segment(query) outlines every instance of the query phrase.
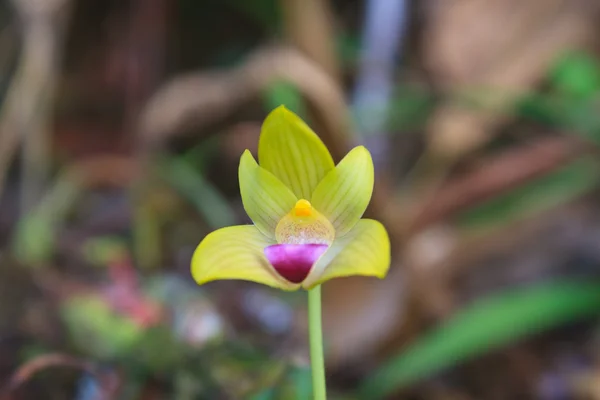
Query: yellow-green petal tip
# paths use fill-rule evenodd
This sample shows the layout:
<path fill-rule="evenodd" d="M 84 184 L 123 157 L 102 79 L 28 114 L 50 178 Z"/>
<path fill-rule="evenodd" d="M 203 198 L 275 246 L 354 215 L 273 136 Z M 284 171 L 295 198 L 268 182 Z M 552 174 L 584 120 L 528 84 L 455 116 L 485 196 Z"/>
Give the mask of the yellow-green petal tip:
<path fill-rule="evenodd" d="M 334 168 L 334 162 L 327 148 L 315 132 L 297 115 L 283 106 L 280 106 L 273 110 L 266 118 L 262 126 L 258 149 L 259 165 L 269 171 L 289 187 L 298 198 L 310 198 L 314 189 L 328 172 Z"/>
<path fill-rule="evenodd" d="M 239 172 L 239 182 L 242 201 L 245 210 L 256 226 L 263 234 L 271 238 L 275 238 L 275 229 L 278 223 L 291 209 L 297 200 L 292 191 L 270 172 L 259 166 L 248 149 L 242 155 L 240 159 Z"/>
<path fill-rule="evenodd" d="M 337 236 L 342 236 L 351 230 L 363 215 L 370 201 L 372 195 L 374 182 L 374 168 L 370 152 L 363 146 L 357 146 L 344 157 L 335 168 L 328 173 L 315 189 L 311 200 L 315 207 L 329 219 L 335 228 Z"/>

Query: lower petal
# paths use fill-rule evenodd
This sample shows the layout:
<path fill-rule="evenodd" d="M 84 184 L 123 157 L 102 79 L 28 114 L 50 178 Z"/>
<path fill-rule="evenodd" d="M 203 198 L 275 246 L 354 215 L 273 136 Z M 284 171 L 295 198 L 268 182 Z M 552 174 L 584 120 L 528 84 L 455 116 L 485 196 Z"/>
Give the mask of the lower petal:
<path fill-rule="evenodd" d="M 251 281 L 286 290 L 296 290 L 300 286 L 281 277 L 270 264 L 262 250 L 275 243 L 274 241 L 266 237 L 253 225 L 243 225 L 223 228 L 215 231 L 206 236 L 195 250 L 191 263 L 192 274 L 197 283 L 201 284 L 215 280 L 235 279 Z"/>
<path fill-rule="evenodd" d="M 335 240 L 330 247 L 316 263 L 302 284 L 305 289 L 309 289 L 330 279 L 335 278 L 355 275 L 370 276 L 384 278 L 390 266 L 390 242 L 387 232 L 382 224 L 377 221 L 368 219 L 361 219 L 356 224 L 347 234 Z"/>
<path fill-rule="evenodd" d="M 315 263 L 327 249 L 328 246 L 324 244 L 276 244 L 265 248 L 264 251 L 267 259 L 277 272 L 287 280 L 293 283 L 300 283 L 305 280 Z"/>

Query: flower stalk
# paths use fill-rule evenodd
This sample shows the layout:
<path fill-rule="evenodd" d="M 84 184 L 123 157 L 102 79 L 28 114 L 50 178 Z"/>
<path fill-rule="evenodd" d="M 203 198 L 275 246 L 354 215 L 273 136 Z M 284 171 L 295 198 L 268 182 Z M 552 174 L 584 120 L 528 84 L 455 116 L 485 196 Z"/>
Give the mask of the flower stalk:
<path fill-rule="evenodd" d="M 323 344 L 321 307 L 321 285 L 319 285 L 308 291 L 308 310 L 309 332 L 310 352 L 313 392 L 313 396 L 314 400 L 326 400 L 326 387 Z"/>

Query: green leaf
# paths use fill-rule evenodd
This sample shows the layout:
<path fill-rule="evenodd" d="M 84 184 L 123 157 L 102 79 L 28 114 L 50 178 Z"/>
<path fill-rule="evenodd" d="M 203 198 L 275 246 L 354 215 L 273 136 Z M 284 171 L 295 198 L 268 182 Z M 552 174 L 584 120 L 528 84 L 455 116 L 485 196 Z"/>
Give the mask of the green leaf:
<path fill-rule="evenodd" d="M 166 376 L 172 376 L 173 371 L 182 364 L 186 356 L 191 354 L 192 349 L 187 347 L 185 343 L 179 342 L 169 327 L 165 325 L 157 325 L 144 330 L 137 341 L 133 342 L 124 355 L 123 353 L 123 363 L 128 365 L 133 370 L 141 371 L 144 370 L 151 374 Z"/>
<path fill-rule="evenodd" d="M 276 81 L 268 87 L 264 95 L 265 108 L 271 110 L 283 105 L 290 110 L 299 115 L 305 115 L 306 113 L 304 102 L 302 97 L 296 86 L 290 83 L 283 81 Z"/>
<path fill-rule="evenodd" d="M 275 398 L 275 390 L 271 388 L 263 391 L 251 397 L 249 400 L 274 400 Z"/>
<path fill-rule="evenodd" d="M 24 264 L 31 266 L 36 266 L 52 257 L 55 247 L 56 234 L 62 226 L 66 217 L 80 196 L 82 188 L 78 181 L 66 171 L 57 180 L 54 186 L 46 193 L 37 207 L 19 220 L 13 239 L 13 250 L 18 260 Z"/>
<path fill-rule="evenodd" d="M 227 0 L 226 2 L 239 11 L 245 14 L 257 23 L 266 28 L 278 28 L 281 22 L 281 10 L 279 9 L 277 1 L 273 0 Z"/>
<path fill-rule="evenodd" d="M 102 298 L 92 295 L 82 295 L 70 298 L 61 305 L 60 314 L 67 330 L 68 336 L 72 343 L 80 350 L 91 356 L 104 360 L 118 359 L 128 353 L 133 346 L 140 340 L 143 335 L 144 330 L 129 319 L 116 314 Z"/>
<path fill-rule="evenodd" d="M 600 65 L 595 58 L 585 53 L 571 53 L 561 58 L 551 72 L 550 77 L 552 88 L 559 93 L 574 99 L 581 99 L 590 97 L 600 89 Z"/>
<path fill-rule="evenodd" d="M 159 267 L 162 258 L 161 251 L 161 225 L 158 214 L 147 204 L 139 201 L 134 209 L 132 229 L 134 245 L 134 252 L 136 261 L 140 268 L 145 269 L 151 269 Z"/>
<path fill-rule="evenodd" d="M 205 219 L 212 229 L 215 229 L 227 226 L 234 225 L 236 221 L 235 215 L 227 200 L 204 176 L 189 165 L 185 161 L 173 157 L 159 162 L 159 172 L 163 178 L 173 186 L 177 191 L 188 199 L 195 206 Z"/>
<path fill-rule="evenodd" d="M 390 103 L 390 109 L 388 113 L 387 129 L 394 131 L 401 131 L 405 132 L 420 129 L 424 127 L 433 109 L 434 105 L 433 95 L 425 90 L 416 86 L 404 85 L 394 89 L 394 96 Z"/>
<path fill-rule="evenodd" d="M 360 56 L 361 48 L 361 40 L 360 35 L 356 34 L 356 32 L 340 30 L 335 38 L 336 42 L 336 52 L 341 65 L 348 66 L 353 66 L 357 64 Z"/>
<path fill-rule="evenodd" d="M 532 93 L 526 95 L 518 100 L 515 105 L 515 112 L 520 116 L 550 126 L 555 125 L 563 126 L 567 108 L 569 103 L 567 99 L 556 96 L 541 95 L 537 93 Z"/>
<path fill-rule="evenodd" d="M 390 394 L 396 390 L 457 364 L 524 337 L 568 322 L 595 315 L 600 314 L 600 284 L 587 282 L 564 281 L 542 284 L 527 288 L 513 289 L 477 302 L 459 313 L 437 329 L 423 337 L 406 350 L 392 358 L 367 378 L 360 389 L 364 399 L 378 399 Z"/>
<path fill-rule="evenodd" d="M 91 238 L 85 241 L 82 247 L 82 251 L 83 255 L 87 261 L 95 265 L 105 266 L 110 263 L 127 255 L 127 247 L 125 242 L 122 238 L 115 236 L 102 236 Z"/>
<path fill-rule="evenodd" d="M 308 368 L 296 368 L 290 373 L 292 382 L 293 380 L 294 391 L 294 395 L 296 395 L 291 398 L 300 399 L 307 399 L 311 397 L 312 391 L 312 380 L 311 370 Z"/>
<path fill-rule="evenodd" d="M 293 367 L 286 372 L 284 377 L 283 377 L 276 382 L 276 386 L 265 389 L 253 396 L 250 400 L 285 400 L 308 399 L 312 397 L 312 377 L 310 368 L 297 367 Z"/>

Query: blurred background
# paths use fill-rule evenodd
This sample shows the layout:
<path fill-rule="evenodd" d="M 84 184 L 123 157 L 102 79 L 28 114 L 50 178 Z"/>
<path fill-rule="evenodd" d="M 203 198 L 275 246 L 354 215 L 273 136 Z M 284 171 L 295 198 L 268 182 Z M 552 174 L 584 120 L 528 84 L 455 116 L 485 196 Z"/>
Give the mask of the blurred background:
<path fill-rule="evenodd" d="M 330 149 L 337 162 L 354 145 L 366 144 L 375 158 L 377 180 L 368 216 L 381 220 L 391 233 L 393 262 L 387 279 L 347 278 L 328 282 L 323 288 L 329 398 L 341 400 L 380 399 L 482 400 L 493 399 L 600 399 L 600 65 L 600 1 L 594 0 L 13 0 L 0 3 L 0 399 L 151 400 L 235 399 L 288 400 L 311 398 L 304 292 L 284 293 L 247 282 L 214 282 L 198 288 L 189 275 L 190 255 L 203 237 L 216 228 L 248 222 L 239 197 L 237 166 L 244 148 L 256 152 L 261 122 L 270 110 L 283 104 L 306 119 Z"/>

